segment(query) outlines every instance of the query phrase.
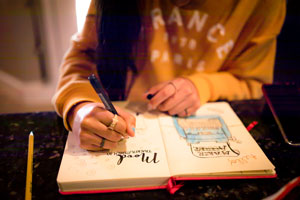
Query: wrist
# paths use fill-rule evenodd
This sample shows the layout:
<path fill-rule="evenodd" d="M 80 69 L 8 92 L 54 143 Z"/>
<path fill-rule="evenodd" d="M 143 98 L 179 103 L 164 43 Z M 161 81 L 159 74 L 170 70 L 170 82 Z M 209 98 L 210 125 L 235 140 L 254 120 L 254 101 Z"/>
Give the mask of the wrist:
<path fill-rule="evenodd" d="M 82 102 L 79 102 L 76 104 L 72 106 L 72 107 L 69 111 L 67 115 L 67 121 L 68 125 L 72 131 L 73 125 L 73 124 L 76 114 L 80 108 L 81 108 L 86 105 L 90 103 L 93 103 L 91 102 L 86 101 Z"/>

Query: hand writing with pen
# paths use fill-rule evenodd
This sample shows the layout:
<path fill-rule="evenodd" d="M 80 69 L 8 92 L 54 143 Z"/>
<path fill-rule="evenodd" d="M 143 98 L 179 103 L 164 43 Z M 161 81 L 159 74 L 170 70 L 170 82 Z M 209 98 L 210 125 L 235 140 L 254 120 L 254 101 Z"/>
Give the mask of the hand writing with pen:
<path fill-rule="evenodd" d="M 111 149 L 115 148 L 120 140 L 129 136 L 134 136 L 133 128 L 135 127 L 135 117 L 129 113 L 120 108 L 116 106 L 116 109 L 119 115 L 115 115 L 106 109 L 102 103 L 83 102 L 75 106 L 69 113 L 68 117 L 68 121 L 71 126 L 73 132 L 79 136 L 80 143 L 80 147 L 87 150 L 98 151 L 104 149 Z"/>
<path fill-rule="evenodd" d="M 116 147 L 121 139 L 129 136 L 133 137 L 134 133 L 133 129 L 135 126 L 136 120 L 134 116 L 119 107 L 116 106 L 117 114 L 112 113 L 108 107 L 102 103 L 82 102 L 72 108 L 68 115 L 68 121 L 74 133 L 78 134 L 80 141 L 80 145 L 83 149 L 95 151 L 103 149 L 112 149 Z M 196 110 L 200 107 L 200 102 L 198 93 L 196 88 L 190 80 L 183 78 L 177 78 L 171 81 L 159 83 L 148 90 L 143 96 L 149 100 L 148 106 L 151 110 L 156 109 L 163 112 L 166 112 L 171 115 L 177 115 L 181 117 L 185 117 L 194 114 Z M 97 92 L 100 97 L 102 96 Z"/>

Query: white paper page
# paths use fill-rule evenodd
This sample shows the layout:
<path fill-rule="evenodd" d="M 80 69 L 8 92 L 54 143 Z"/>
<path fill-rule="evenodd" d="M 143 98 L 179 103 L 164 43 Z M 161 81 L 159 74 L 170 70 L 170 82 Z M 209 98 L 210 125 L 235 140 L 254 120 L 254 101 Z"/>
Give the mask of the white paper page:
<path fill-rule="evenodd" d="M 265 155 L 234 112 L 231 108 L 228 103 L 222 102 L 208 103 L 202 106 L 198 111 L 194 121 L 186 121 L 182 118 L 176 121 L 175 118 L 165 115 L 160 115 L 160 125 L 163 133 L 170 169 L 172 175 L 196 174 L 207 173 L 259 170 L 274 169 L 274 167 Z M 207 127 L 212 129 L 208 132 Z M 220 123 L 223 119 L 224 124 Z M 188 126 L 191 128 L 182 128 Z"/>
<path fill-rule="evenodd" d="M 119 181 L 113 182 L 114 179 L 122 180 L 123 179 L 121 187 L 131 187 L 136 184 L 139 184 L 134 180 L 145 178 L 144 184 L 148 185 L 155 184 L 149 180 L 148 184 L 146 180 L 150 178 L 154 179 L 158 177 L 167 177 L 161 180 L 167 180 L 170 175 L 161 134 L 157 117 L 149 114 L 135 116 L 137 120 L 136 124 L 135 137 L 130 138 L 120 143 L 117 149 L 114 149 L 107 152 L 92 152 L 80 149 L 78 139 L 74 134 L 70 132 L 68 138 L 64 154 L 58 176 L 58 182 L 98 182 L 103 182 L 103 187 L 109 187 L 110 183 L 114 187 L 118 187 Z M 75 187 L 84 187 L 89 184 L 83 184 Z M 131 181 L 126 182 L 126 179 L 131 179 Z M 67 186 L 67 188 L 72 187 L 72 184 Z M 166 183 L 158 183 L 162 185 Z"/>

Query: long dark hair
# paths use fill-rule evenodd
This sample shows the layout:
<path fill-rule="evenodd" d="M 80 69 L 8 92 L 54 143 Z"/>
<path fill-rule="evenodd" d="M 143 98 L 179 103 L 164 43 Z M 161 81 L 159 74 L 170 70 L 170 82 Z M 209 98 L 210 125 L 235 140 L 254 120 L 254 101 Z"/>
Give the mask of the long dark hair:
<path fill-rule="evenodd" d="M 124 100 L 126 97 L 125 91 L 126 87 L 126 78 L 128 69 L 132 70 L 134 74 L 137 72 L 134 59 L 133 45 L 137 42 L 139 36 L 141 24 L 138 2 L 138 0 L 96 0 L 97 18 L 97 25 L 98 43 L 96 60 L 98 73 L 101 80 L 109 95 L 112 100 Z"/>

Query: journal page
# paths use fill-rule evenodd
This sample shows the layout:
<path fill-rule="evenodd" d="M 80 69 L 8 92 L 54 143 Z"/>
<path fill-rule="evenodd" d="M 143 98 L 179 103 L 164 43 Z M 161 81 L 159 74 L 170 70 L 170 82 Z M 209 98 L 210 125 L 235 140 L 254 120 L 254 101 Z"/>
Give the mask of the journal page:
<path fill-rule="evenodd" d="M 74 133 L 70 132 L 67 141 L 57 180 L 61 191 L 72 191 L 95 190 L 123 188 L 135 188 L 154 186 L 166 185 L 170 175 L 165 151 L 157 116 L 148 113 L 142 114 L 133 113 L 136 118 L 135 136 L 122 140 L 117 148 L 109 151 L 93 152 L 84 150 L 80 148 L 78 138 Z"/>
<path fill-rule="evenodd" d="M 196 176 L 205 174 L 210 176 L 216 173 L 229 174 L 237 175 L 236 172 L 240 173 L 241 171 L 253 175 L 253 171 L 266 170 L 274 170 L 274 167 L 239 119 L 228 103 L 224 102 L 217 102 L 215 103 L 208 103 L 204 105 L 197 111 L 196 115 L 187 118 L 173 117 L 161 114 L 159 118 L 164 140 L 171 173 L 174 176 Z"/>

